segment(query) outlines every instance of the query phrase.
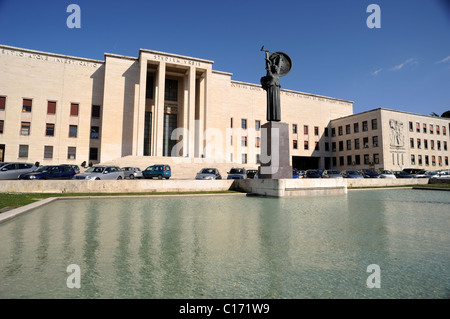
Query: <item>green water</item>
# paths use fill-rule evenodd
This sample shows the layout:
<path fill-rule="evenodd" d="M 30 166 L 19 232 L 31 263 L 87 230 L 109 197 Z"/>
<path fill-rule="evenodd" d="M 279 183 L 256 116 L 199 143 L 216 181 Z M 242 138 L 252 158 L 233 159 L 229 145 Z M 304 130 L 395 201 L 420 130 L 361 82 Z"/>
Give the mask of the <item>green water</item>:
<path fill-rule="evenodd" d="M 52 203 L 0 225 L 0 298 L 449 298 L 450 294 L 450 196 L 449 192 L 442 191 L 392 190 L 350 191 L 348 195 L 321 197 L 283 199 L 235 196 L 65 200 Z M 367 288 L 368 268 L 372 263 L 380 266 L 380 288 Z M 72 273 L 65 271 L 70 264 L 78 264 L 80 271 L 80 288 L 68 288 L 67 279 Z"/>

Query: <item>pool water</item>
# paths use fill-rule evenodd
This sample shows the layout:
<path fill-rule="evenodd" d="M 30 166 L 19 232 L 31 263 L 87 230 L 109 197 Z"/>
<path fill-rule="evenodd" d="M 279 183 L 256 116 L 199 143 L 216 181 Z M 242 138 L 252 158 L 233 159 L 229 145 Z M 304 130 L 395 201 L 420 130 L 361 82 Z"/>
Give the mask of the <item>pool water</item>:
<path fill-rule="evenodd" d="M 449 298 L 450 294 L 450 197 L 448 192 L 404 189 L 349 191 L 348 195 L 292 198 L 272 198 L 237 196 L 162 197 L 60 200 L 44 206 L 0 225 L 0 298 Z M 69 288 L 67 280 L 74 273 L 66 271 L 69 265 L 78 265 L 80 288 Z M 367 279 L 373 273 L 367 271 L 367 267 L 374 264 L 379 266 L 378 288 L 368 288 Z"/>

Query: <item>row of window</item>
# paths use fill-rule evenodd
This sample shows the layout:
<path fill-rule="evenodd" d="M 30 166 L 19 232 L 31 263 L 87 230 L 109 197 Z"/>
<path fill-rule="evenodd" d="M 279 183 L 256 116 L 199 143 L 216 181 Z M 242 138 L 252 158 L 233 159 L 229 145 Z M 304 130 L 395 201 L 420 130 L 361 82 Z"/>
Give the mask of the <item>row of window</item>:
<path fill-rule="evenodd" d="M 29 122 L 21 122 L 21 124 L 20 135 L 27 136 L 29 136 L 31 132 L 31 123 Z M 45 134 L 45 136 L 54 136 L 55 134 L 55 124 L 51 123 L 46 123 Z M 74 138 L 78 137 L 78 125 L 69 125 L 69 129 L 68 136 Z M 91 126 L 90 138 L 93 139 L 97 139 L 99 138 L 100 128 L 97 126 Z M 4 120 L 0 120 L 0 134 L 4 133 L 3 132 L 4 126 Z"/>
<path fill-rule="evenodd" d="M 24 97 L 22 104 L 22 112 L 28 113 L 32 112 L 33 103 L 33 99 L 25 99 Z M 56 114 L 57 106 L 57 101 L 47 101 L 47 114 Z M 79 103 L 70 103 L 70 116 L 75 116 L 75 117 L 79 115 L 79 110 L 80 106 Z M 100 105 L 92 105 L 91 114 L 92 118 L 100 118 Z M 0 96 L 0 111 L 5 110 L 6 106 L 6 96 Z"/>
<path fill-rule="evenodd" d="M 430 155 L 423 155 L 425 156 L 411 154 L 411 165 L 416 165 L 416 157 L 417 159 L 417 165 L 422 166 L 422 165 L 426 165 L 426 166 L 430 165 L 429 156 Z M 436 159 L 439 166 L 443 165 L 447 166 L 449 165 L 448 156 L 443 157 L 441 156 L 436 156 L 432 155 L 431 158 L 431 165 L 436 166 Z M 444 158 L 444 162 L 443 164 L 443 160 Z M 423 160 L 424 157 L 424 162 Z"/>
<path fill-rule="evenodd" d="M 441 127 L 438 125 L 423 123 L 416 122 L 415 129 L 416 133 L 427 133 L 427 131 L 431 134 L 437 133 L 435 134 L 439 135 L 442 127 L 442 134 L 446 136 L 446 126 L 442 125 Z M 414 124 L 411 120 L 409 123 L 409 131 L 412 132 L 414 131 Z"/>
<path fill-rule="evenodd" d="M 357 155 L 353 156 L 351 155 L 345 156 L 347 157 L 341 156 L 339 158 L 339 166 L 343 166 L 360 165 L 361 163 L 361 155 Z M 368 154 L 364 154 L 363 157 L 363 163 L 366 165 L 379 164 L 380 162 L 380 158 L 378 153 L 372 155 Z M 332 160 L 334 168 L 335 167 L 337 166 L 337 158 L 333 156 Z"/>
<path fill-rule="evenodd" d="M 423 148 L 422 147 L 422 142 L 420 138 L 418 138 L 415 140 L 414 138 L 410 138 L 410 148 L 415 148 L 415 146 L 419 149 Z M 429 140 L 425 139 L 423 141 L 423 147 L 424 149 L 428 149 L 428 141 Z M 441 141 L 437 140 L 436 143 L 436 148 L 437 150 L 441 150 Z M 430 140 L 430 147 L 433 151 L 435 148 L 435 142 L 434 140 Z M 442 141 L 444 151 L 445 150 L 447 150 L 447 141 Z"/>
<path fill-rule="evenodd" d="M 373 119 L 369 122 L 371 123 L 371 129 L 373 130 L 377 130 L 378 126 L 377 119 Z M 362 131 L 365 132 L 369 130 L 369 126 L 368 121 L 362 121 Z M 360 129 L 359 122 L 355 122 L 357 123 L 353 123 L 353 133 L 359 133 Z M 346 126 L 345 124 L 345 134 L 352 134 L 351 130 L 352 126 L 351 124 L 347 124 Z M 337 128 L 338 132 L 338 136 L 342 136 L 344 131 L 344 127 L 342 126 L 338 126 Z M 331 132 L 332 130 L 332 137 L 336 137 L 336 128 L 332 126 Z M 326 128 L 325 132 L 325 136 L 329 136 Z"/>
<path fill-rule="evenodd" d="M 29 149 L 29 145 L 21 145 L 23 144 L 19 145 L 19 150 L 18 157 L 23 159 L 28 158 Z M 53 159 L 53 151 L 54 147 L 50 145 L 46 145 L 45 147 L 44 145 L 44 154 L 43 158 L 46 159 Z M 76 158 L 76 147 L 70 147 L 70 145 L 67 149 L 67 159 L 70 160 L 75 160 Z M 89 160 L 94 160 L 94 161 L 98 160 L 98 148 L 92 147 L 89 151 Z"/>

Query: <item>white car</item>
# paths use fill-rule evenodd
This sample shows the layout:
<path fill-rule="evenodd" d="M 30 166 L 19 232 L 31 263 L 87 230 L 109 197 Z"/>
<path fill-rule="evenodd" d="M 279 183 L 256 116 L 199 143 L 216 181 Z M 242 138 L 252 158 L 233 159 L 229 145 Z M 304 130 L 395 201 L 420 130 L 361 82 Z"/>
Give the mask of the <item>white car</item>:
<path fill-rule="evenodd" d="M 380 170 L 379 176 L 380 174 L 380 178 L 387 178 L 396 179 L 396 177 L 391 171 L 387 170 L 382 170 L 381 172 Z"/>
<path fill-rule="evenodd" d="M 439 171 L 434 175 L 430 178 L 445 179 L 450 179 L 450 170 L 440 170 L 442 171 Z"/>
<path fill-rule="evenodd" d="M 95 166 L 91 167 L 81 174 L 77 174 L 72 178 L 75 180 L 120 180 L 124 178 L 124 173 L 119 167 L 115 166 Z"/>

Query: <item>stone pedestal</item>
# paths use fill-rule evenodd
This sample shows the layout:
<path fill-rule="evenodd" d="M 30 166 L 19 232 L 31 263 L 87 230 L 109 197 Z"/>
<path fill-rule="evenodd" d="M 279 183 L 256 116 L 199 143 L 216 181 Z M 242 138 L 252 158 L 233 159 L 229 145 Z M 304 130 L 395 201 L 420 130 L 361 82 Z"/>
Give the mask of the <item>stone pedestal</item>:
<path fill-rule="evenodd" d="M 258 170 L 258 177 L 264 179 L 283 179 L 292 178 L 292 167 L 290 164 L 290 155 L 289 132 L 289 124 L 286 123 L 270 121 L 261 126 L 261 151 L 260 160 L 261 164 Z"/>

